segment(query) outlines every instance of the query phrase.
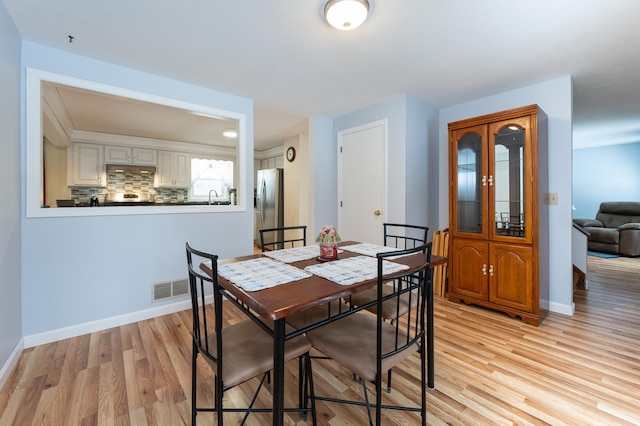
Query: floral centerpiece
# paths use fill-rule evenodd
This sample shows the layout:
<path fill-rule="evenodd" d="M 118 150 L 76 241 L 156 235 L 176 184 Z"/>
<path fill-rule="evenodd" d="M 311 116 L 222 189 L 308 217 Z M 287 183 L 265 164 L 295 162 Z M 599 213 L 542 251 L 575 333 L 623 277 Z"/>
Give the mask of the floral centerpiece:
<path fill-rule="evenodd" d="M 316 237 L 316 242 L 320 243 L 320 258 L 323 260 L 332 260 L 337 259 L 337 243 L 341 241 L 341 239 L 334 226 L 332 225 L 326 225 L 322 227 L 322 228 L 317 238 Z"/>

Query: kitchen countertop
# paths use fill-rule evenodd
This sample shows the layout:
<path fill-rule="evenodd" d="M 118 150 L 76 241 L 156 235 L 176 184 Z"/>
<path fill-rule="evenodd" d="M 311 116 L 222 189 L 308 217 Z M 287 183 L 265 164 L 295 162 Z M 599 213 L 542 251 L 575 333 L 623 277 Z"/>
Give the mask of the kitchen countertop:
<path fill-rule="evenodd" d="M 209 205 L 209 201 L 182 201 L 180 202 L 160 202 L 152 204 L 142 204 L 145 206 L 165 206 L 188 205 Z M 90 206 L 89 202 L 79 202 L 72 206 L 68 207 L 96 207 L 94 206 Z M 231 205 L 230 201 L 213 201 L 210 205 Z M 120 207 L 116 204 L 105 205 L 102 203 L 100 203 L 98 207 Z"/>
<path fill-rule="evenodd" d="M 183 201 L 179 202 L 168 202 L 156 203 L 155 205 L 159 206 L 168 205 L 172 206 L 179 205 L 209 205 L 209 201 Z M 213 205 L 231 205 L 230 201 L 215 201 L 210 204 Z"/>

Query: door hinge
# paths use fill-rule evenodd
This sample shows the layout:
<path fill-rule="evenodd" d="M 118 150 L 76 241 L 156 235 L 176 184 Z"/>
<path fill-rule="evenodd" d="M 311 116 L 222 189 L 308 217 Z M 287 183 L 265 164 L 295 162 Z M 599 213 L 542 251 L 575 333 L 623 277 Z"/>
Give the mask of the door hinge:
<path fill-rule="evenodd" d="M 340 153 L 342 153 L 343 148 L 344 147 L 340 146 Z"/>

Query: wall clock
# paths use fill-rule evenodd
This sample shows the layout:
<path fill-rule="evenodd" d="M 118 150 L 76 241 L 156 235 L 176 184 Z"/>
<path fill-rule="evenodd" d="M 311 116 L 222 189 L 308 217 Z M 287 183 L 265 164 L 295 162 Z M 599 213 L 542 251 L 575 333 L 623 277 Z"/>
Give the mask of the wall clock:
<path fill-rule="evenodd" d="M 286 157 L 289 162 L 293 162 L 295 158 L 296 154 L 295 148 L 293 147 L 289 147 L 286 152 Z"/>

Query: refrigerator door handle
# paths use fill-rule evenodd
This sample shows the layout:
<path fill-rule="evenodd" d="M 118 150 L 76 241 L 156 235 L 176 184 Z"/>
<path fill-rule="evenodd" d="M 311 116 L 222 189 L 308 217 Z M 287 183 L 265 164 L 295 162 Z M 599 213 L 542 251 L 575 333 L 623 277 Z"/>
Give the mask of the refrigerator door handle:
<path fill-rule="evenodd" d="M 265 211 L 264 206 L 266 195 L 266 183 L 263 179 L 261 189 L 260 203 L 259 212 L 260 210 L 261 227 L 264 228 L 265 218 Z"/>

